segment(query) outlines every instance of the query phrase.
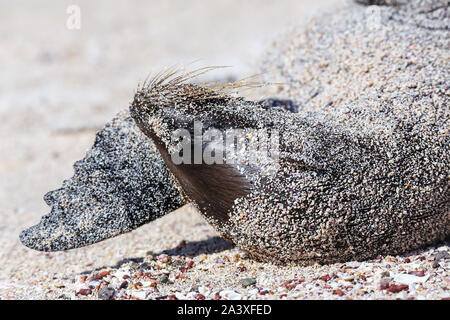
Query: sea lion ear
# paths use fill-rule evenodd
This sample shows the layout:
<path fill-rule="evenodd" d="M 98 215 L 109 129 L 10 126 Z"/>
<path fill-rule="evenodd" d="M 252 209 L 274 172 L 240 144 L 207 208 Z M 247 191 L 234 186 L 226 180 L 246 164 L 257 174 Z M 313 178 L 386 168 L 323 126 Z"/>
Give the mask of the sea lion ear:
<path fill-rule="evenodd" d="M 184 202 L 173 181 L 167 168 L 153 144 L 137 127 L 127 112 L 122 112 L 97 133 L 95 143 L 83 159 L 74 164 L 75 175 L 64 182 L 62 188 L 45 194 L 44 199 L 51 208 L 51 212 L 43 216 L 40 223 L 23 231 L 19 236 L 22 243 L 32 249 L 43 251 L 58 251 L 81 247 L 95 243 L 130 231 L 182 206 Z"/>

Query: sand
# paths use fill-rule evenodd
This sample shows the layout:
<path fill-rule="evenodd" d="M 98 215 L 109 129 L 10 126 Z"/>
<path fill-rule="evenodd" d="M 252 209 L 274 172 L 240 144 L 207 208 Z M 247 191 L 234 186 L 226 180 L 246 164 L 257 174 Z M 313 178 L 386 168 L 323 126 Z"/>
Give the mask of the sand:
<path fill-rule="evenodd" d="M 338 1 L 286 1 L 279 5 L 252 1 L 203 6 L 200 2 L 173 1 L 169 4 L 136 2 L 128 7 L 113 7 L 107 2 L 78 1 L 82 10 L 82 27 L 80 31 L 68 31 L 65 27 L 67 3 L 48 3 L 36 7 L 24 1 L 1 2 L 0 53 L 2 74 L 0 78 L 0 154 L 0 232 L 0 299 L 96 299 L 100 298 L 147 299 L 152 298 L 295 299 L 351 298 L 366 299 L 440 299 L 449 297 L 449 260 L 443 252 L 448 252 L 448 243 L 400 256 L 384 257 L 371 261 L 308 267 L 280 266 L 252 261 L 241 251 L 218 236 L 193 208 L 183 208 L 132 232 L 88 247 L 59 253 L 43 253 L 26 249 L 17 238 L 22 228 L 35 224 L 48 209 L 41 197 L 48 191 L 58 188 L 63 180 L 72 175 L 72 163 L 81 158 L 94 139 L 95 132 L 128 104 L 138 80 L 145 78 L 148 72 L 177 62 L 188 63 L 201 57 L 203 65 L 219 64 L 236 66 L 219 77 L 234 78 L 251 74 L 254 62 L 271 39 L 292 23 L 301 23 L 316 11 Z M 253 9 L 257 2 L 262 10 L 257 12 Z M 176 19 L 177 23 L 167 23 L 167 19 Z"/>

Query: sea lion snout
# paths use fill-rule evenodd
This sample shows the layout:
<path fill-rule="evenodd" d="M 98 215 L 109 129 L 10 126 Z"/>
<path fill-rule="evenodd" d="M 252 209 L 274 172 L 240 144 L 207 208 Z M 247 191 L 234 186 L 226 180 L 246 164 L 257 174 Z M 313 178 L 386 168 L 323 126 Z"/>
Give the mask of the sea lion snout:
<path fill-rule="evenodd" d="M 98 133 L 94 145 L 87 153 L 84 159 L 76 162 L 74 166 L 74 176 L 64 182 L 62 188 L 47 193 L 43 198 L 52 210 L 42 217 L 39 223 L 23 231 L 20 235 L 21 242 L 29 248 L 42 251 L 55 251 L 66 250 L 85 246 L 128 232 L 182 206 L 184 202 L 170 177 L 169 172 L 153 144 L 138 128 L 127 112 L 121 112 Z"/>

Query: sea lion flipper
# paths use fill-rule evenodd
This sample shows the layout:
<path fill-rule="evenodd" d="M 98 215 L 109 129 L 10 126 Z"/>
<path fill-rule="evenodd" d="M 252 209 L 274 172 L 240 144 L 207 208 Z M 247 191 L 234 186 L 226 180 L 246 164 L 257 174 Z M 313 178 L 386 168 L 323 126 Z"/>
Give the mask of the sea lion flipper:
<path fill-rule="evenodd" d="M 75 175 L 64 182 L 62 188 L 45 194 L 44 199 L 51 208 L 51 212 L 43 217 L 39 223 L 23 231 L 20 235 L 20 240 L 28 247 L 42 251 L 58 251 L 86 246 L 130 231 L 182 206 L 184 203 L 170 176 L 169 172 L 153 144 L 138 128 L 126 112 L 122 112 L 97 133 L 95 143 L 82 160 L 76 162 L 74 166 Z"/>

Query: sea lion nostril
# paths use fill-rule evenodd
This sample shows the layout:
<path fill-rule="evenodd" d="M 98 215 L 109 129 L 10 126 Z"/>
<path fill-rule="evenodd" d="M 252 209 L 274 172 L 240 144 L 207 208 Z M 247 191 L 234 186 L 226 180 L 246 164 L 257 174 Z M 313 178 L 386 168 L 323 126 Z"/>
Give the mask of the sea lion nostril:
<path fill-rule="evenodd" d="M 45 194 L 43 198 L 43 199 L 47 205 L 51 206 L 57 199 L 59 192 L 59 190 L 53 190 L 55 191 L 50 191 Z"/>

